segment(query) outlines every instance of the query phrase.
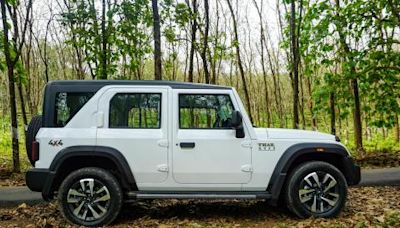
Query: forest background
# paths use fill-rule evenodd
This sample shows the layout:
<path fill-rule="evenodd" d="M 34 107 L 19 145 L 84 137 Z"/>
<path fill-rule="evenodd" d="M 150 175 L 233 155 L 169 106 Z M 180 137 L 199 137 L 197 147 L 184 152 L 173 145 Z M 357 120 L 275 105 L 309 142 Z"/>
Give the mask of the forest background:
<path fill-rule="evenodd" d="M 400 111 L 400 1 L 393 0 L 202 0 L 1 0 L 0 47 L 0 167 L 15 172 L 25 171 L 28 166 L 24 144 L 24 131 L 31 117 L 41 113 L 43 89 L 47 82 L 53 80 L 92 80 L 105 79 L 136 80 L 173 80 L 234 86 L 241 95 L 253 124 L 262 127 L 296 128 L 321 131 L 337 135 L 356 157 L 361 158 L 378 153 L 391 154 L 400 157 L 399 115 Z"/>

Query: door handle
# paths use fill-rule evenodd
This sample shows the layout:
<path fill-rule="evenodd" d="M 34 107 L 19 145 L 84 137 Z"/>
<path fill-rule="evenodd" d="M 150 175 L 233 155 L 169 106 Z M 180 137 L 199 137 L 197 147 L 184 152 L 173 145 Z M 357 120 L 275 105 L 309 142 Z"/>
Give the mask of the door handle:
<path fill-rule="evenodd" d="M 195 147 L 195 143 L 193 142 L 181 142 L 180 145 L 181 148 L 187 148 L 185 149 L 194 148 Z"/>

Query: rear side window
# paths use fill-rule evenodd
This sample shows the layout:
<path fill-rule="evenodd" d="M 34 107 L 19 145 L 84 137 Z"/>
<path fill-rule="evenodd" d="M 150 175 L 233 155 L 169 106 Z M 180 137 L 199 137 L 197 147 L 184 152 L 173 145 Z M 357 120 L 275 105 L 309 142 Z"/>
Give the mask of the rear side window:
<path fill-rule="evenodd" d="M 74 116 L 87 102 L 94 94 L 93 92 L 56 92 L 55 109 L 55 114 L 54 125 L 57 127 L 64 127 Z"/>
<path fill-rule="evenodd" d="M 133 128 L 156 129 L 160 128 L 161 124 L 161 94 L 157 93 L 119 93 L 114 96 L 110 102 L 109 121 L 109 128 Z"/>

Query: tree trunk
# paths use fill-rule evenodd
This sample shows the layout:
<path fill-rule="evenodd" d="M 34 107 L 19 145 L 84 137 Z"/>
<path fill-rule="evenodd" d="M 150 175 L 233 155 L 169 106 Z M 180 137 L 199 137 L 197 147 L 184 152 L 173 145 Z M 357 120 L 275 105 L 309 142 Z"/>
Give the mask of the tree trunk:
<path fill-rule="evenodd" d="M 301 97 L 300 102 L 301 100 L 300 105 L 300 110 L 302 118 L 302 129 L 305 129 L 306 127 L 305 109 L 304 106 L 305 106 L 304 95 L 304 87 L 303 85 L 304 77 L 302 72 L 300 75 L 300 87 Z"/>
<path fill-rule="evenodd" d="M 106 24 L 106 0 L 102 0 L 102 15 L 101 28 L 101 32 L 102 38 L 101 36 L 102 43 L 101 66 L 101 70 L 100 79 L 107 79 L 107 43 Z"/>
<path fill-rule="evenodd" d="M 360 107 L 360 102 L 358 84 L 357 78 L 353 78 L 351 81 L 351 87 L 353 95 L 354 101 L 353 119 L 354 127 L 354 137 L 356 146 L 356 150 L 361 152 L 363 151 L 362 134 L 361 112 Z M 339 12 L 340 10 L 340 0 L 335 0 L 336 8 L 336 14 L 337 20 L 336 24 L 339 37 L 340 44 L 343 51 L 343 58 L 347 59 L 349 62 L 353 62 L 353 58 L 346 40 L 345 34 L 343 34 L 342 28 L 346 27 L 342 22 L 337 19 L 340 18 Z M 350 70 L 350 74 L 354 77 L 357 72 L 354 64 L 351 64 Z"/>
<path fill-rule="evenodd" d="M 74 63 L 74 68 L 76 72 L 77 79 L 84 79 L 85 75 L 84 74 L 83 63 L 84 59 L 83 54 L 79 46 L 78 45 L 79 41 L 75 29 L 75 23 L 71 20 L 70 19 L 69 25 L 71 33 L 72 39 L 72 44 L 75 54 L 74 59 L 76 58 L 77 63 Z M 90 62 L 88 60 L 88 64 L 92 79 L 95 79 L 96 77 L 91 66 Z M 71 6 L 69 5 L 67 0 L 64 0 L 64 4 L 67 9 L 67 12 L 71 14 Z M 96 20 L 96 24 L 97 26 L 97 22 Z M 89 6 L 92 7 L 94 6 Z"/>
<path fill-rule="evenodd" d="M 49 21 L 47 23 L 45 35 L 44 44 L 44 52 L 43 54 L 44 58 L 45 72 L 46 82 L 50 81 L 49 80 L 49 70 L 47 52 L 47 47 L 48 33 L 49 27 L 52 20 L 53 19 L 49 19 Z"/>
<path fill-rule="evenodd" d="M 271 114 L 270 110 L 269 93 L 267 79 L 267 73 L 265 68 L 264 49 L 264 45 L 265 39 L 263 23 L 263 16 L 262 18 L 263 12 L 263 2 L 261 2 L 261 4 L 260 9 L 255 0 L 253 0 L 253 2 L 257 10 L 260 22 L 260 45 L 261 51 L 260 51 L 263 76 L 264 87 L 265 93 L 265 103 L 267 115 L 267 127 L 271 127 Z M 272 64 L 270 64 L 271 70 L 274 71 L 272 68 Z M 277 97 L 274 98 L 277 99 Z"/>
<path fill-rule="evenodd" d="M 231 14 L 234 32 L 234 44 L 236 51 L 236 55 L 237 63 L 241 77 L 243 85 L 247 107 L 248 116 L 249 116 L 251 122 L 253 123 L 253 118 L 251 110 L 251 106 L 249 94 L 248 90 L 244 71 L 241 58 L 240 51 L 239 39 L 238 38 L 237 24 L 234 11 L 232 6 L 230 2 L 230 0 L 227 0 L 228 6 Z"/>
<path fill-rule="evenodd" d="M 335 97 L 333 92 L 331 92 L 330 95 L 330 125 L 331 131 L 330 129 L 331 134 L 336 135 L 335 118 Z"/>
<path fill-rule="evenodd" d="M 354 119 L 354 131 L 355 135 L 354 136 L 357 150 L 361 151 L 363 150 L 362 137 L 362 127 L 361 118 L 360 101 L 359 94 L 358 83 L 357 79 L 352 79 L 351 82 L 353 92 L 354 100 L 354 111 L 353 115 Z M 352 72 L 355 73 L 355 71 L 356 71 L 354 67 L 352 67 Z"/>
<path fill-rule="evenodd" d="M 9 83 L 8 81 L 8 84 L 10 100 L 9 102 L 11 115 L 12 147 L 13 171 L 14 172 L 20 172 L 19 148 L 19 143 L 18 126 L 17 113 L 16 106 L 15 85 L 14 83 L 13 66 L 8 65 L 8 71 L 7 71 Z"/>
<path fill-rule="evenodd" d="M 271 71 L 274 87 L 274 91 L 275 103 L 278 114 L 280 121 L 280 125 L 279 125 L 282 129 L 283 125 L 283 111 L 282 98 L 280 86 L 280 82 L 279 77 L 280 77 L 279 70 L 277 70 L 277 66 L 279 65 L 279 61 L 274 58 L 275 62 L 272 62 L 272 54 L 273 56 L 272 50 L 269 50 L 266 40 L 262 43 L 264 43 L 265 49 L 267 53 L 269 66 Z M 269 36 L 268 32 L 267 35 Z M 264 38 L 265 39 L 265 35 Z"/>
<path fill-rule="evenodd" d="M 313 105 L 312 94 L 311 85 L 311 81 L 309 77 L 306 77 L 306 81 L 309 97 L 309 108 L 312 120 L 312 128 L 313 130 L 317 130 L 317 125 L 316 116 L 314 114 Z"/>
<path fill-rule="evenodd" d="M 25 66 L 27 74 L 30 78 L 31 74 L 31 60 L 32 42 L 32 27 L 31 29 L 32 24 L 30 21 L 30 28 L 29 41 L 29 45 L 26 51 L 25 56 Z M 28 105 L 30 114 L 33 115 L 33 107 L 31 93 L 32 83 L 33 85 L 32 80 L 28 80 L 28 83 L 26 87 L 25 87 L 28 100 Z"/>
<path fill-rule="evenodd" d="M 13 166 L 13 172 L 20 172 L 19 152 L 18 131 L 17 115 L 15 94 L 14 73 L 14 66 L 13 61 L 11 56 L 9 39 L 8 35 L 9 31 L 9 25 L 7 21 L 6 2 L 3 0 L 1 2 L 0 0 L 3 26 L 3 45 L 7 68 L 8 83 L 9 95 L 9 100 L 11 119 L 12 152 Z"/>
<path fill-rule="evenodd" d="M 28 129 L 27 128 L 28 123 L 26 111 L 25 105 L 25 101 L 23 93 L 23 87 L 21 83 L 22 82 L 18 82 L 18 89 L 20 101 L 20 103 L 23 119 L 24 126 L 24 130 Z"/>
<path fill-rule="evenodd" d="M 184 66 L 184 70 L 183 74 L 184 72 L 183 79 L 185 81 L 187 81 L 188 75 L 187 77 L 188 73 L 188 67 L 189 51 L 190 53 L 189 48 L 188 33 L 186 33 L 186 37 L 187 39 L 185 41 L 185 59 L 184 63 L 186 64 Z"/>
<path fill-rule="evenodd" d="M 298 77 L 298 55 L 297 38 L 296 38 L 298 34 L 296 34 L 296 18 L 295 20 L 296 13 L 296 9 L 295 0 L 291 0 L 291 7 L 290 28 L 291 45 L 292 55 L 292 67 L 293 79 L 292 83 L 293 91 L 293 128 L 298 129 L 299 127 L 299 90 L 298 82 L 299 84 Z"/>
<path fill-rule="evenodd" d="M 218 59 L 215 54 L 218 50 L 217 48 L 220 31 L 219 33 L 219 22 L 220 18 L 219 9 L 219 2 L 216 2 L 216 16 L 215 14 L 216 20 L 215 24 L 214 39 L 213 44 L 214 56 L 211 57 L 211 52 L 209 58 L 210 59 L 211 71 L 211 84 L 217 84 L 217 59 Z"/>
<path fill-rule="evenodd" d="M 161 51 L 161 39 L 160 22 L 160 18 L 158 8 L 158 0 L 152 0 L 153 20 L 153 28 L 154 48 L 154 66 L 155 80 L 162 80 L 162 70 Z"/>
<path fill-rule="evenodd" d="M 191 14 L 192 18 L 191 27 L 191 42 L 189 60 L 188 80 L 190 82 L 194 82 L 193 72 L 194 66 L 194 62 L 195 48 L 196 48 L 195 44 L 196 40 L 197 24 L 197 2 L 196 0 L 192 0 L 192 7 Z M 191 8 L 190 5 L 189 1 L 186 1 L 187 6 L 188 4 L 189 9 Z"/>
<path fill-rule="evenodd" d="M 399 120 L 398 115 L 399 114 L 395 113 L 395 124 L 394 128 L 395 134 L 395 138 L 396 142 L 398 142 L 399 144 L 400 140 L 400 133 Z"/>
<path fill-rule="evenodd" d="M 203 48 L 201 56 L 203 61 L 203 67 L 205 79 L 205 83 L 209 84 L 210 82 L 210 74 L 208 68 L 207 56 L 208 44 L 209 23 L 209 4 L 208 0 L 204 0 L 205 18 L 205 27 L 203 41 Z"/>

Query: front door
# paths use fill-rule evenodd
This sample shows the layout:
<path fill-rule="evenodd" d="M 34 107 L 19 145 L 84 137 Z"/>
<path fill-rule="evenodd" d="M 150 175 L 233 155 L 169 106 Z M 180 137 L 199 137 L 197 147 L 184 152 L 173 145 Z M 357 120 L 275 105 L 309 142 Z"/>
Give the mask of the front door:
<path fill-rule="evenodd" d="M 128 162 L 138 186 L 142 183 L 159 183 L 165 181 L 168 175 L 168 129 L 167 125 L 168 121 L 168 93 L 167 89 L 159 88 L 131 88 L 112 88 L 106 91 L 99 100 L 99 111 L 104 114 L 104 126 L 97 129 L 97 145 L 102 146 L 111 147 L 121 152 Z"/>
<path fill-rule="evenodd" d="M 173 176 L 176 182 L 184 184 L 237 184 L 248 183 L 251 178 L 251 156 L 250 139 L 248 134 L 243 138 L 235 138 L 235 131 L 231 126 L 231 114 L 233 110 L 238 109 L 232 100 L 233 96 L 229 91 L 223 94 L 209 94 L 202 91 L 187 93 L 184 91 L 175 90 L 173 94 L 174 108 L 174 120 L 173 167 Z"/>

